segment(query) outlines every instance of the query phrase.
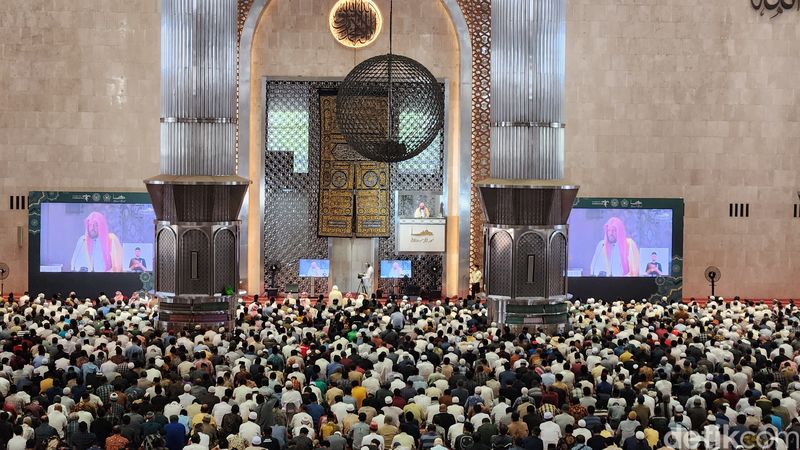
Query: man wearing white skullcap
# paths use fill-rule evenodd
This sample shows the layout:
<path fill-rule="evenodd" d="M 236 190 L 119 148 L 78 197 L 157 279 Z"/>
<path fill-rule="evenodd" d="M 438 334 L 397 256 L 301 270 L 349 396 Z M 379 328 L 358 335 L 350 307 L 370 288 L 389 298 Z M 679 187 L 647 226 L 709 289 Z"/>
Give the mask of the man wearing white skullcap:
<path fill-rule="evenodd" d="M 562 436 L 562 432 L 560 426 L 553 421 L 553 414 L 549 411 L 544 413 L 543 417 L 544 421 L 540 425 L 540 437 L 543 443 L 543 448 L 549 448 L 550 444 L 556 445 Z"/>
<path fill-rule="evenodd" d="M 249 413 L 247 418 L 248 420 L 242 423 L 239 427 L 238 434 L 246 441 L 252 442 L 253 438 L 257 436 L 261 437 L 262 432 L 260 427 L 257 422 L 258 416 L 256 412 L 253 411 Z"/>

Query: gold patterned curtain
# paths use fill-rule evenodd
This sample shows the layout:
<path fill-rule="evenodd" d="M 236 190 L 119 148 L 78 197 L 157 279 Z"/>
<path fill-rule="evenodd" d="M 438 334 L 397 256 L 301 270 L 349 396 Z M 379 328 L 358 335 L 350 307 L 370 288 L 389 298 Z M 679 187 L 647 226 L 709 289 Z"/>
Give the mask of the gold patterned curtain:
<path fill-rule="evenodd" d="M 339 131 L 336 121 L 336 95 L 328 92 L 320 92 L 320 133 L 321 141 L 318 235 L 328 237 L 386 237 L 390 234 L 389 187 L 389 164 L 365 160 L 349 146 Z M 375 98 L 374 114 L 386 117 L 386 99 Z"/>

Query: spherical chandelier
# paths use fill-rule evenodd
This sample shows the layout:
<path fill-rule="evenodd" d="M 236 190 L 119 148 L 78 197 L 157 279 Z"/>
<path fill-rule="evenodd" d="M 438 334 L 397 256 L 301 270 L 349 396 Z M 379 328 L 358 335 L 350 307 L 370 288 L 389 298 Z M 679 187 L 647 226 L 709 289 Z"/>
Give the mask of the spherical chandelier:
<path fill-rule="evenodd" d="M 340 85 L 337 96 L 336 118 L 339 129 L 349 145 L 358 153 L 367 159 L 383 162 L 398 162 L 412 158 L 420 153 L 432 143 L 443 127 L 443 89 L 427 68 L 413 59 L 392 53 L 392 14 L 390 1 L 389 38 L 389 53 L 368 59 L 356 66 Z"/>

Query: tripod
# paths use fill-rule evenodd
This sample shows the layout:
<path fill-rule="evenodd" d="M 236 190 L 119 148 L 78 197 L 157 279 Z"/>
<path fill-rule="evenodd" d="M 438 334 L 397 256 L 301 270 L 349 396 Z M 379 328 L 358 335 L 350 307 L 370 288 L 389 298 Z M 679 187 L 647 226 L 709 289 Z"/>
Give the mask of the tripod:
<path fill-rule="evenodd" d="M 363 294 L 366 298 L 368 295 L 367 290 L 363 280 L 363 277 L 359 276 L 359 285 L 357 289 L 357 294 Z"/>
<path fill-rule="evenodd" d="M 0 263 L 0 297 L 1 299 L 4 293 L 4 280 L 8 277 L 9 273 L 9 268 L 5 263 L 1 262 Z"/>

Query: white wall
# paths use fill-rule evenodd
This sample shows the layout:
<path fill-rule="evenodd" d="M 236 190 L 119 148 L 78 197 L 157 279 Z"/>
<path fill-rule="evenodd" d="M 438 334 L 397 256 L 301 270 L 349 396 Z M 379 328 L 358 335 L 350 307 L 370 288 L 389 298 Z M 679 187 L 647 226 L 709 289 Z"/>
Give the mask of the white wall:
<path fill-rule="evenodd" d="M 800 250 L 800 219 L 792 219 L 792 205 L 798 201 L 800 158 L 800 92 L 795 81 L 800 70 L 800 12 L 794 9 L 772 20 L 758 15 L 747 0 L 638 0 L 632 3 L 615 0 L 568 0 L 566 177 L 581 185 L 580 196 L 681 197 L 686 199 L 684 258 L 684 296 L 708 295 L 710 290 L 702 275 L 705 267 L 712 264 L 721 268 L 722 278 L 716 293 L 757 297 L 796 297 L 800 292 L 794 279 L 800 274 L 800 259 L 791 257 Z M 729 203 L 750 203 L 750 219 L 728 218 Z"/>
<path fill-rule="evenodd" d="M 27 289 L 27 227 L 23 246 L 17 246 L 17 226 L 27 226 L 27 211 L 8 211 L 9 195 L 26 195 L 29 190 L 123 190 L 144 191 L 142 179 L 158 173 L 159 149 L 159 53 L 160 32 L 159 5 L 158 0 L 83 0 L 77 1 L 3 0 L 0 16 L 0 260 L 9 263 L 12 274 L 5 284 L 6 292 Z"/>

